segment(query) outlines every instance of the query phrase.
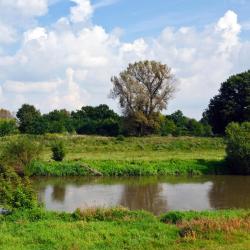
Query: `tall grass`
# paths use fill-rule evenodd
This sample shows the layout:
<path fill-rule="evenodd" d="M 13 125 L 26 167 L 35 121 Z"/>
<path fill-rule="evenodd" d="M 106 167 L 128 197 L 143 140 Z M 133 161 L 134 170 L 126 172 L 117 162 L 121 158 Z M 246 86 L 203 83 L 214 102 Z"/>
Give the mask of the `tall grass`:
<path fill-rule="evenodd" d="M 65 213 L 47 212 L 43 209 L 23 210 L 19 210 L 9 215 L 0 215 L 0 249 L 13 249 L 18 250 L 23 249 L 27 250 L 32 249 L 172 249 L 176 250 L 197 249 L 204 249 L 208 250 L 221 249 L 249 249 L 250 240 L 249 227 L 249 210 L 233 210 L 197 212 L 171 212 L 171 218 L 175 214 L 181 214 L 183 220 L 177 222 L 161 220 L 150 213 L 142 211 L 130 211 L 124 208 L 98 209 L 93 208 L 83 211 L 79 210 L 71 214 Z"/>

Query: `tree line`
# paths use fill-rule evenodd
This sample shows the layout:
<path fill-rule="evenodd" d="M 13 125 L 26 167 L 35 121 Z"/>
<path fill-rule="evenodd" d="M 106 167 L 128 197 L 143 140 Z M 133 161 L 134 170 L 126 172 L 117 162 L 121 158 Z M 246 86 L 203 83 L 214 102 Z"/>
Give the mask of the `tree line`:
<path fill-rule="evenodd" d="M 11 134 L 17 132 L 30 134 L 61 133 L 94 134 L 108 136 L 126 135 L 138 136 L 154 134 L 180 136 L 201 136 L 224 135 L 227 125 L 232 122 L 238 122 L 240 123 L 250 121 L 250 71 L 245 72 L 230 77 L 226 82 L 222 83 L 219 94 L 212 98 L 200 121 L 186 117 L 179 110 L 170 115 L 163 115 L 162 111 L 166 110 L 169 102 L 175 93 L 176 85 L 176 79 L 171 69 L 167 65 L 154 61 L 141 61 L 133 64 L 129 64 L 126 70 L 122 71 L 118 76 L 113 76 L 111 80 L 113 87 L 110 93 L 110 97 L 118 100 L 123 115 L 119 115 L 104 104 L 95 107 L 85 106 L 78 110 L 71 112 L 64 110 L 56 110 L 43 114 L 32 105 L 25 104 L 18 110 L 15 121 L 10 112 L 6 110 L 0 110 L 0 136 Z"/>
<path fill-rule="evenodd" d="M 1 114 L 7 110 L 0 109 L 0 136 L 2 136 L 19 133 L 39 135 L 47 133 L 74 133 L 82 135 L 91 135 L 114 136 L 122 135 L 127 136 L 131 135 L 135 136 L 140 135 L 135 133 L 135 128 L 132 128 L 127 118 L 119 115 L 109 108 L 107 105 L 103 104 L 96 107 L 89 106 L 85 106 L 78 110 L 70 112 L 64 109 L 58 110 L 54 110 L 48 113 L 43 114 L 32 105 L 24 104 L 17 112 L 16 117 L 7 118 Z M 158 127 L 152 130 L 152 134 L 156 134 L 164 136 L 170 135 L 177 136 L 182 136 L 186 135 L 191 136 L 211 136 L 211 127 L 208 125 L 193 119 L 186 117 L 181 111 L 177 111 L 170 115 L 164 115 L 160 114 Z"/>

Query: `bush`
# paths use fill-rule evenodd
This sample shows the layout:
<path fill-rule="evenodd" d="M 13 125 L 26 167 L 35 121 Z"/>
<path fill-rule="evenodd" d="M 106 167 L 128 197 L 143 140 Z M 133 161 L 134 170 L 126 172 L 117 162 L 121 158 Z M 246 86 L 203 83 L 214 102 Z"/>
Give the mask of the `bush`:
<path fill-rule="evenodd" d="M 0 207 L 6 208 L 9 209 L 20 209 L 18 208 L 30 209 L 38 206 L 38 203 L 34 192 L 32 188 L 31 187 L 30 182 L 28 178 L 21 179 L 11 168 L 7 168 L 1 167 L 0 170 Z"/>
<path fill-rule="evenodd" d="M 125 136 L 121 135 L 118 135 L 116 138 L 117 141 L 125 141 Z"/>
<path fill-rule="evenodd" d="M 12 134 L 13 134 L 17 132 L 17 129 L 16 120 L 12 119 L 0 119 L 0 137 L 6 136 Z"/>
<path fill-rule="evenodd" d="M 65 149 L 64 145 L 62 141 L 56 141 L 58 142 L 54 142 L 51 148 L 52 152 L 52 159 L 56 161 L 63 161 L 64 158 L 66 153 L 65 150 Z"/>
<path fill-rule="evenodd" d="M 226 160 L 229 167 L 232 173 L 236 174 L 240 174 L 249 175 L 250 173 L 250 122 L 246 122 L 241 124 L 236 123 L 232 123 L 227 126 L 226 131 L 226 140 L 227 146 L 226 150 L 227 154 Z"/>
<path fill-rule="evenodd" d="M 30 137 L 19 137 L 15 139 L 12 139 L 6 144 L 5 145 L 2 152 L 1 159 L 3 165 L 7 165 L 12 167 L 19 173 L 24 173 L 25 167 L 30 164 L 33 160 L 38 160 L 42 151 L 42 147 L 41 144 L 35 141 Z"/>

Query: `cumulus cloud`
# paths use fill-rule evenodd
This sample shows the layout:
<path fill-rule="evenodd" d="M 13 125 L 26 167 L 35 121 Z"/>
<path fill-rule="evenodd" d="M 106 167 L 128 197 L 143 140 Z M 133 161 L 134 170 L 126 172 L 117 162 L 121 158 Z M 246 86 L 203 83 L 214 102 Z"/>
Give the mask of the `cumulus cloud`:
<path fill-rule="evenodd" d="M 0 80 L 4 83 L 0 89 L 2 91 L 1 104 L 15 111 L 24 101 L 35 105 L 43 111 L 59 108 L 75 109 L 85 105 L 96 105 L 102 103 L 106 103 L 117 109 L 117 104 L 107 97 L 111 88 L 110 77 L 117 74 L 126 67 L 128 63 L 145 59 L 151 59 L 158 60 L 169 65 L 173 70 L 179 80 L 179 89 L 174 99 L 170 103 L 168 113 L 180 109 L 189 116 L 200 117 L 209 100 L 217 91 L 221 83 L 231 74 L 237 71 L 246 70 L 249 66 L 250 42 L 241 42 L 239 38 L 241 27 L 238 22 L 236 13 L 229 11 L 214 25 L 209 25 L 198 31 L 193 27 L 184 27 L 177 29 L 166 27 L 159 36 L 151 39 L 140 38 L 125 44 L 115 32 L 108 32 L 102 27 L 91 23 L 91 17 L 94 9 L 88 0 L 73 0 L 77 4 L 71 8 L 70 17 L 63 17 L 50 27 L 37 27 L 26 30 L 23 34 L 22 42 L 16 54 L 0 56 Z"/>
<path fill-rule="evenodd" d="M 76 4 L 76 6 L 71 7 L 70 14 L 70 20 L 74 23 L 84 22 L 88 21 L 91 17 L 93 13 L 93 8 L 89 0 L 70 0 Z"/>
<path fill-rule="evenodd" d="M 42 27 L 36 27 L 35 29 L 29 30 L 28 31 L 24 33 L 24 43 L 26 43 L 33 40 L 37 40 L 46 39 L 47 37 L 46 29 Z"/>
<path fill-rule="evenodd" d="M 217 24 L 216 29 L 221 35 L 223 39 L 223 43 L 221 44 L 220 49 L 222 52 L 226 50 L 230 50 L 232 47 L 237 45 L 239 41 L 239 37 L 238 36 L 241 30 L 241 25 L 238 24 L 238 18 L 236 13 L 230 10 L 228 11 L 227 11 L 225 15 L 221 18 L 220 19 Z"/>

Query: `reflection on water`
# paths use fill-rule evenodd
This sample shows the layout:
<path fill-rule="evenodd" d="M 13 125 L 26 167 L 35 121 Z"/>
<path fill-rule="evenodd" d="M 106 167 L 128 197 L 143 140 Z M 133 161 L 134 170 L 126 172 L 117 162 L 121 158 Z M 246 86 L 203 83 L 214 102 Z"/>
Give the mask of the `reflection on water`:
<path fill-rule="evenodd" d="M 133 177 L 127 178 L 85 178 L 81 177 L 73 178 L 37 178 L 33 179 L 33 184 L 38 193 L 39 200 L 45 204 L 46 208 L 50 210 L 67 211 L 73 211 L 78 208 L 95 207 L 112 207 L 121 205 L 133 209 L 143 209 L 152 212 L 157 215 L 170 210 L 201 210 L 231 208 L 250 208 L 250 177 L 236 176 L 210 176 L 206 177 L 144 177 L 138 178 Z"/>

